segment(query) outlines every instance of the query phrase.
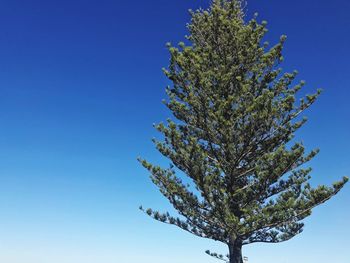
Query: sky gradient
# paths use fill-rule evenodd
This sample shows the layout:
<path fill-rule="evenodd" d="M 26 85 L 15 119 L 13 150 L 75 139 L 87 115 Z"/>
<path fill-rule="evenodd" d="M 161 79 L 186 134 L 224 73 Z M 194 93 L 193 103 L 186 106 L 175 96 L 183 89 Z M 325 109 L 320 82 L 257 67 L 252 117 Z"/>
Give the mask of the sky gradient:
<path fill-rule="evenodd" d="M 158 135 L 151 125 L 166 119 L 170 114 L 161 102 L 165 95 L 164 88 L 168 83 L 160 69 L 167 66 L 169 58 L 165 43 L 169 41 L 175 44 L 184 39 L 189 8 L 207 7 L 208 1 L 201 0 L 136 0 L 132 1 L 108 0 L 91 1 L 69 0 L 38 1 L 2 0 L 0 6 L 0 262 L 7 263 L 164 263 L 212 263 L 218 262 L 204 254 L 205 249 L 226 253 L 226 247 L 219 243 L 195 237 L 179 229 L 152 220 L 137 209 L 140 204 L 161 210 L 173 211 L 150 181 L 147 173 L 136 160 L 139 155 L 164 165 L 169 163 L 154 150 L 151 138 Z M 300 71 L 299 79 L 306 79 L 305 94 L 323 87 L 324 92 L 318 101 L 306 114 L 310 120 L 296 135 L 296 140 L 302 140 L 309 150 L 319 147 L 322 152 L 309 164 L 314 168 L 312 184 L 330 183 L 350 173 L 350 125 L 349 90 L 350 2 L 346 0 L 270 1 L 250 0 L 248 4 L 248 18 L 257 10 L 260 19 L 269 21 L 267 39 L 273 45 L 282 33 L 287 35 L 284 69 Z M 349 201 L 350 189 L 348 184 L 343 191 L 326 204 L 316 209 L 312 217 L 307 219 L 304 233 L 286 243 L 275 245 L 257 244 L 246 247 L 244 253 L 252 263 L 309 263 L 348 262 L 350 255 Z"/>

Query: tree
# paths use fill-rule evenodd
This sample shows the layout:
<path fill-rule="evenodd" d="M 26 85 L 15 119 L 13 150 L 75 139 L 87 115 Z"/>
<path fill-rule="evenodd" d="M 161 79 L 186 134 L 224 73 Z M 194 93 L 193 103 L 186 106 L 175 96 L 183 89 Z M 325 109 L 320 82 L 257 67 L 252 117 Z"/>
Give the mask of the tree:
<path fill-rule="evenodd" d="M 311 187 L 309 182 L 311 169 L 304 165 L 318 153 L 318 149 L 306 153 L 302 143 L 294 142 L 293 135 L 307 120 L 299 116 L 314 103 L 320 92 L 297 99 L 298 92 L 305 82 L 295 83 L 297 72 L 283 73 L 279 66 L 283 59 L 282 51 L 286 37 L 282 36 L 278 44 L 272 47 L 262 41 L 266 32 L 266 22 L 257 22 L 257 16 L 246 22 L 242 2 L 237 0 L 214 0 L 208 10 L 191 11 L 191 22 L 188 26 L 190 34 L 187 38 L 188 44 L 180 43 L 178 47 L 168 45 L 170 53 L 170 67 L 164 71 L 173 85 L 167 88 L 169 98 L 165 103 L 178 121 L 167 120 L 167 124 L 162 123 L 155 125 L 156 129 L 164 135 L 164 141 L 154 140 L 156 147 L 162 155 L 170 159 L 171 163 L 169 168 L 165 169 L 140 158 L 142 165 L 150 171 L 152 181 L 178 212 L 181 217 L 176 217 L 150 209 L 141 209 L 156 220 L 177 226 L 197 236 L 220 241 L 228 245 L 229 250 L 228 261 L 232 263 L 242 263 L 242 246 L 257 242 L 277 243 L 288 240 L 302 232 L 304 225 L 302 220 L 311 215 L 312 209 L 328 200 L 340 191 L 348 180 L 346 177 L 329 187 L 322 185 L 315 188 Z M 207 251 L 208 254 L 220 259 L 226 260 L 224 256 Z M 183 174 L 191 179 L 189 185 L 183 181 Z"/>

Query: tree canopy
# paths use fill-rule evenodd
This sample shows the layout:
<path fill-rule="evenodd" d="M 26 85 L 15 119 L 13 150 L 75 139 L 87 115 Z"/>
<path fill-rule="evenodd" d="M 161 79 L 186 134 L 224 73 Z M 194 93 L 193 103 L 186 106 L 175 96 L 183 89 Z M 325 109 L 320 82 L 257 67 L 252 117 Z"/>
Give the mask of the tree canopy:
<path fill-rule="evenodd" d="M 227 260 L 231 263 L 242 263 L 241 249 L 243 245 L 259 242 L 274 243 L 286 241 L 303 231 L 303 219 L 311 215 L 312 209 L 328 200 L 340 191 L 348 180 L 346 177 L 330 186 L 311 187 L 309 182 L 311 169 L 304 165 L 317 155 L 318 149 L 307 152 L 302 144 L 294 139 L 294 133 L 306 123 L 306 118 L 300 117 L 316 100 L 321 91 L 300 98 L 299 92 L 304 85 L 303 81 L 296 83 L 297 72 L 286 73 L 279 67 L 283 59 L 282 52 L 286 37 L 282 36 L 277 44 L 271 47 L 263 40 L 267 31 L 265 22 L 258 22 L 257 15 L 247 22 L 241 0 L 214 0 L 208 10 L 191 11 L 191 21 L 188 26 L 190 33 L 185 42 L 175 47 L 169 44 L 170 64 L 164 71 L 172 85 L 167 88 L 168 99 L 165 104 L 173 114 L 174 118 L 154 126 L 164 135 L 164 140 L 154 140 L 157 150 L 171 161 L 170 168 L 163 168 L 140 158 L 142 165 L 150 171 L 152 181 L 178 212 L 180 217 L 150 209 L 142 209 L 156 220 L 176 226 L 195 235 L 223 242 L 229 246 L 229 254 Z M 226 260 L 223 256 L 207 251 L 211 256 Z M 184 183 L 183 176 L 190 178 L 193 184 Z"/>

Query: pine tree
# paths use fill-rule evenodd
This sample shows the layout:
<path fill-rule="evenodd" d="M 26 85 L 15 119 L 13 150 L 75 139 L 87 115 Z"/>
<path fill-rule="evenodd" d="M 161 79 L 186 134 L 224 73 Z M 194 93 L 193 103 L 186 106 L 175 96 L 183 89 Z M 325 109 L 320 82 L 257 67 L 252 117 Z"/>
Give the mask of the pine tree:
<path fill-rule="evenodd" d="M 168 45 L 170 53 L 170 66 L 164 72 L 173 84 L 166 89 L 169 98 L 165 103 L 176 119 L 155 125 L 156 129 L 164 135 L 164 141 L 153 140 L 160 153 L 171 160 L 170 168 L 165 169 L 141 159 L 142 165 L 150 171 L 152 181 L 178 212 L 181 217 L 176 217 L 150 209 L 141 209 L 156 220 L 176 226 L 197 236 L 212 239 L 227 244 L 229 249 L 227 261 L 231 263 L 242 263 L 242 246 L 257 242 L 276 243 L 286 241 L 302 232 L 304 225 L 302 220 L 311 215 L 312 209 L 328 200 L 340 191 L 348 180 L 346 177 L 329 187 L 323 185 L 313 188 L 309 183 L 311 169 L 303 165 L 316 156 L 318 149 L 306 153 L 302 143 L 295 142 L 293 138 L 295 131 L 305 124 L 306 119 L 299 116 L 314 103 L 320 92 L 297 99 L 298 92 L 305 82 L 296 82 L 297 72 L 283 73 L 279 66 L 283 59 L 282 51 L 286 37 L 282 36 L 278 44 L 272 47 L 262 41 L 267 31 L 265 22 L 257 22 L 257 15 L 249 21 L 245 21 L 244 9 L 240 0 L 214 0 L 208 10 L 191 11 L 191 21 L 188 27 L 190 33 L 187 37 L 188 44 L 180 43 L 178 47 Z M 207 251 L 207 254 L 226 261 L 226 257 Z M 184 174 L 194 183 L 187 184 L 183 181 Z"/>

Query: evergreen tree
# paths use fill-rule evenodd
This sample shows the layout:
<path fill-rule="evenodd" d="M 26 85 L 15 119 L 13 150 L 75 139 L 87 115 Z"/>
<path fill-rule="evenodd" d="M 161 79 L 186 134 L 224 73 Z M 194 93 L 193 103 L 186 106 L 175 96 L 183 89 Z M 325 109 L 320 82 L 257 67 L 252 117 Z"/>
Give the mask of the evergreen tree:
<path fill-rule="evenodd" d="M 165 103 L 178 121 L 168 120 L 166 124 L 160 123 L 154 127 L 164 135 L 164 141 L 154 140 L 157 150 L 171 160 L 171 166 L 165 169 L 141 159 L 142 165 L 150 171 L 152 180 L 181 216 L 176 217 L 150 209 L 141 209 L 156 220 L 177 226 L 197 236 L 220 241 L 228 245 L 229 251 L 227 261 L 231 263 L 242 263 L 242 246 L 257 242 L 275 243 L 289 240 L 302 231 L 304 226 L 302 220 L 311 215 L 312 209 L 328 200 L 340 191 L 348 180 L 346 177 L 329 187 L 323 185 L 313 188 L 309 183 L 311 169 L 303 165 L 317 154 L 317 149 L 306 154 L 302 144 L 292 140 L 294 134 L 307 120 L 299 116 L 314 103 L 320 93 L 308 95 L 297 101 L 297 92 L 304 86 L 303 82 L 294 84 L 297 72 L 283 73 L 279 66 L 282 60 L 282 50 L 286 37 L 282 36 L 278 44 L 270 48 L 267 43 L 262 43 L 266 30 L 266 22 L 258 22 L 256 16 L 251 20 L 246 22 L 241 0 L 214 0 L 208 10 L 191 11 L 191 21 L 188 27 L 190 33 L 187 39 L 189 44 L 180 43 L 178 47 L 168 46 L 171 56 L 169 69 L 163 70 L 173 85 L 166 90 L 169 98 Z M 186 175 L 194 182 L 190 185 L 183 182 L 179 173 Z M 226 257 L 207 251 L 207 254 L 226 261 Z"/>

